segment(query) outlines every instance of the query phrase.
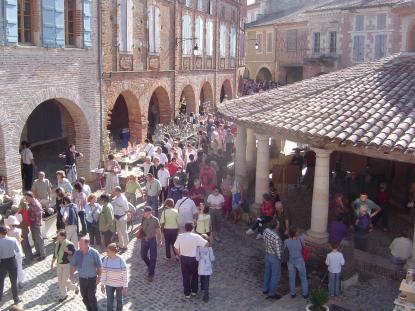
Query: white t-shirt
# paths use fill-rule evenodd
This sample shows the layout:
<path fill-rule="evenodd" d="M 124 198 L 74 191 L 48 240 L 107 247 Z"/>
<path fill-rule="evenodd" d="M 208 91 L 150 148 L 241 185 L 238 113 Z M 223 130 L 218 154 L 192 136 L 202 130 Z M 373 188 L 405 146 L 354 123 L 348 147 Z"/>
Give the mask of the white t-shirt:
<path fill-rule="evenodd" d="M 175 207 L 179 214 L 179 225 L 180 227 L 184 227 L 187 222 L 190 222 L 194 220 L 193 215 L 197 213 L 198 211 L 196 206 L 194 202 L 191 198 L 187 197 L 183 197 L 183 198 L 177 201 Z"/>
<path fill-rule="evenodd" d="M 123 216 L 122 218 L 124 221 L 124 218 L 127 219 L 126 213 L 129 211 L 128 201 L 123 193 L 121 195 L 115 198 L 112 202 L 113 209 L 114 215 Z"/>
<path fill-rule="evenodd" d="M 339 273 L 341 272 L 341 268 L 345 263 L 344 257 L 343 257 L 342 253 L 341 253 L 337 251 L 333 251 L 329 253 L 326 258 L 326 264 L 328 267 L 329 272 L 334 273 Z"/>
<path fill-rule="evenodd" d="M 169 183 L 168 180 L 169 182 L 170 175 L 169 171 L 165 168 L 163 170 L 161 169 L 159 170 L 157 175 L 158 179 L 159 180 L 162 187 L 167 187 Z"/>
<path fill-rule="evenodd" d="M 213 209 L 219 209 L 216 206 L 217 206 L 224 203 L 224 199 L 223 195 L 219 193 L 217 196 L 210 194 L 208 197 L 207 202 L 209 206 L 210 207 L 215 206 Z"/>
<path fill-rule="evenodd" d="M 22 151 L 21 155 L 22 159 L 22 163 L 28 165 L 29 165 L 33 162 L 30 162 L 34 159 L 32 151 L 28 148 L 24 148 Z"/>
<path fill-rule="evenodd" d="M 155 157 L 159 159 L 161 165 L 162 164 L 166 164 L 168 161 L 168 159 L 165 153 L 161 153 L 161 154 L 156 153 L 155 156 Z"/>
<path fill-rule="evenodd" d="M 174 244 L 174 247 L 179 250 L 180 254 L 180 255 L 190 257 L 196 257 L 197 246 L 198 247 L 204 247 L 207 243 L 207 241 L 203 239 L 200 235 L 193 233 L 188 232 L 180 234 L 179 235 Z"/>
<path fill-rule="evenodd" d="M 153 157 L 155 153 L 155 148 L 153 144 L 149 143 L 146 146 L 145 144 L 144 150 L 147 154 L 148 156 Z"/>
<path fill-rule="evenodd" d="M 145 162 L 141 164 L 138 165 L 141 167 L 143 167 L 144 175 L 146 176 L 149 172 L 149 170 L 152 165 L 151 161 L 150 163 Z"/>

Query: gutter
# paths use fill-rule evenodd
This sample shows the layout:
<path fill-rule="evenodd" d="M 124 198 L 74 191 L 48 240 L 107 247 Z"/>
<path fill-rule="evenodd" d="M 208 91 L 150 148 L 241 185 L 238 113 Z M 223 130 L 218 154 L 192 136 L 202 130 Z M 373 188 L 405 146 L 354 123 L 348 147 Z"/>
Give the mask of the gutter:
<path fill-rule="evenodd" d="M 97 23 L 98 29 L 98 65 L 99 87 L 100 121 L 100 155 L 103 155 L 103 145 L 104 133 L 103 124 L 104 126 L 103 118 L 104 114 L 103 95 L 103 90 L 102 59 L 102 22 L 101 1 L 97 0 L 98 19 Z"/>

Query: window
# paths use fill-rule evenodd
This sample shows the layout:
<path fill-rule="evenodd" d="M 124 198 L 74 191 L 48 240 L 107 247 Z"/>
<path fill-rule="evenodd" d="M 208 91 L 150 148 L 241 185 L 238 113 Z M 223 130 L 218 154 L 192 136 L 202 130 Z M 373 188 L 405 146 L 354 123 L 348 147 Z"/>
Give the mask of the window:
<path fill-rule="evenodd" d="M 223 23 L 220 27 L 220 56 L 221 58 L 225 58 L 227 53 L 226 53 L 227 35 L 227 30 L 226 25 L 223 25 Z"/>
<path fill-rule="evenodd" d="M 356 15 L 355 18 L 355 31 L 363 31 L 365 27 L 364 26 L 365 19 L 364 15 Z"/>
<path fill-rule="evenodd" d="M 209 56 L 213 56 L 213 22 L 209 20 L 206 24 L 206 54 Z"/>
<path fill-rule="evenodd" d="M 199 11 L 203 11 L 204 10 L 204 6 L 203 4 L 204 0 L 197 0 L 197 8 Z"/>
<path fill-rule="evenodd" d="M 312 50 L 313 54 L 320 54 L 320 32 L 314 32 L 313 35 Z"/>
<path fill-rule="evenodd" d="M 191 29 L 192 25 L 191 17 L 188 15 L 184 15 L 182 19 L 182 40 L 183 38 L 182 45 L 182 54 L 185 55 L 191 55 L 192 51 L 192 40 L 189 39 L 192 37 L 192 33 Z"/>
<path fill-rule="evenodd" d="M 213 11 L 214 3 L 213 5 L 213 0 L 208 0 L 208 5 L 207 10 L 208 14 L 212 15 L 214 14 Z"/>
<path fill-rule="evenodd" d="M 133 42 L 133 16 L 132 12 L 133 8 L 133 0 L 119 0 L 118 11 L 118 16 L 119 20 L 118 27 L 118 39 L 119 51 L 124 53 L 128 53 L 132 52 Z"/>
<path fill-rule="evenodd" d="M 20 43 L 29 43 L 33 42 L 32 39 L 32 11 L 31 0 L 18 0 L 18 41 Z"/>
<path fill-rule="evenodd" d="M 268 53 L 272 53 L 273 51 L 273 32 L 268 32 L 266 35 L 266 52 Z"/>
<path fill-rule="evenodd" d="M 386 57 L 387 53 L 387 35 L 385 34 L 377 34 L 379 35 L 375 35 L 375 44 L 374 46 L 375 50 L 374 55 L 375 59 Z"/>
<path fill-rule="evenodd" d="M 387 14 L 385 13 L 381 14 L 378 14 L 377 17 L 377 30 L 385 30 L 387 27 Z"/>
<path fill-rule="evenodd" d="M 236 34 L 237 36 L 236 30 L 236 26 L 232 26 L 231 28 L 230 43 L 230 57 L 235 58 L 236 56 Z"/>
<path fill-rule="evenodd" d="M 332 54 L 336 54 L 337 52 L 337 33 L 336 31 L 333 31 L 329 32 L 329 53 Z"/>
<path fill-rule="evenodd" d="M 286 34 L 287 52 L 296 52 L 297 50 L 297 30 L 288 30 Z"/>
<path fill-rule="evenodd" d="M 204 25 L 203 20 L 201 17 L 197 17 L 196 19 L 195 28 L 195 41 L 199 48 L 199 52 L 202 53 L 203 51 L 204 34 L 203 23 Z"/>
<path fill-rule="evenodd" d="M 262 53 L 263 51 L 263 34 L 261 33 L 257 33 L 256 36 L 256 44 L 258 44 L 257 54 L 258 53 Z"/>
<path fill-rule="evenodd" d="M 65 45 L 68 46 L 75 46 L 75 20 L 76 4 L 76 0 L 66 0 L 65 3 Z"/>
<path fill-rule="evenodd" d="M 355 35 L 353 39 L 353 61 L 356 62 L 363 62 L 365 58 L 364 55 L 365 46 L 364 48 L 365 41 L 365 36 L 361 35 Z"/>
<path fill-rule="evenodd" d="M 149 43 L 149 52 L 152 53 L 159 53 L 160 51 L 160 29 L 161 31 L 160 24 L 160 11 L 158 7 L 154 5 L 149 8 L 148 15 Z"/>
<path fill-rule="evenodd" d="M 185 0 L 185 4 L 187 7 L 191 7 L 192 5 L 192 0 Z"/>

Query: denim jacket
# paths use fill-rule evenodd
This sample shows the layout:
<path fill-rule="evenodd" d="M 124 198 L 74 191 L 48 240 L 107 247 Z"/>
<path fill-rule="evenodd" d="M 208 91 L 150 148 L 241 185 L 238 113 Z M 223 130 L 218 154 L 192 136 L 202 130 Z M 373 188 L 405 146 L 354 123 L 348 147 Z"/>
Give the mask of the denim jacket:
<path fill-rule="evenodd" d="M 212 270 L 212 263 L 215 259 L 212 247 L 198 247 L 197 249 L 196 256 L 196 260 L 199 262 L 198 267 L 198 274 L 201 275 L 210 275 L 213 273 Z"/>

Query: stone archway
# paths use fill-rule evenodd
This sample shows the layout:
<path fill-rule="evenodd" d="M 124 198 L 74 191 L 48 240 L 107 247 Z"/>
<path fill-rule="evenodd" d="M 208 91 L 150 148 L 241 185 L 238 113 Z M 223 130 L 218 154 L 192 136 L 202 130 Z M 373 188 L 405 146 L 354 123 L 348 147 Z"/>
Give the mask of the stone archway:
<path fill-rule="evenodd" d="M 196 113 L 196 100 L 195 93 L 192 86 L 189 84 L 184 87 L 180 97 L 180 101 L 178 109 L 180 113 L 185 114 Z"/>
<path fill-rule="evenodd" d="M 232 88 L 231 83 L 227 78 L 223 83 L 221 89 L 220 98 L 220 100 L 221 104 L 226 98 L 228 100 L 233 98 Z"/>
<path fill-rule="evenodd" d="M 115 142 L 120 142 L 117 144 L 125 148 L 128 144 L 128 141 L 135 142 L 140 142 L 143 136 L 142 127 L 142 115 L 138 99 L 131 90 L 126 90 L 121 92 L 115 101 L 111 110 L 108 114 L 107 127 L 111 134 L 111 135 Z"/>
<path fill-rule="evenodd" d="M 213 90 L 211 85 L 209 81 L 205 81 L 202 86 L 200 93 L 199 102 L 199 114 L 203 115 L 206 113 L 211 113 L 213 110 L 214 105 L 214 101 Z"/>
<path fill-rule="evenodd" d="M 262 67 L 258 72 L 256 76 L 256 82 L 264 82 L 271 81 L 272 79 L 272 75 L 271 71 L 267 68 L 266 67 Z"/>
<path fill-rule="evenodd" d="M 171 120 L 171 116 L 170 101 L 168 93 L 164 87 L 158 86 L 152 93 L 149 101 L 147 118 L 148 124 L 147 132 L 146 137 L 151 138 L 154 133 L 157 124 L 169 124 Z"/>

